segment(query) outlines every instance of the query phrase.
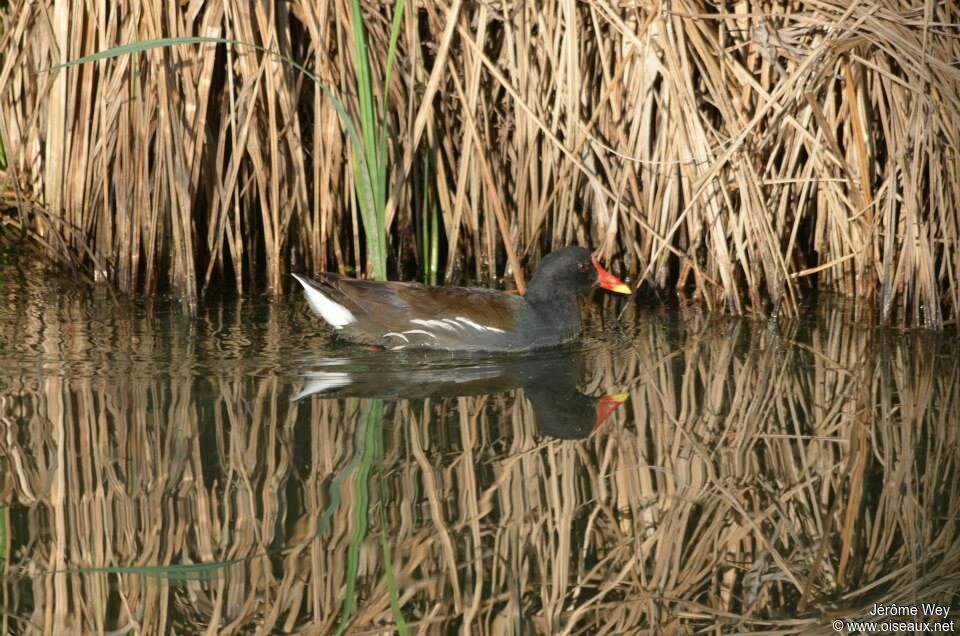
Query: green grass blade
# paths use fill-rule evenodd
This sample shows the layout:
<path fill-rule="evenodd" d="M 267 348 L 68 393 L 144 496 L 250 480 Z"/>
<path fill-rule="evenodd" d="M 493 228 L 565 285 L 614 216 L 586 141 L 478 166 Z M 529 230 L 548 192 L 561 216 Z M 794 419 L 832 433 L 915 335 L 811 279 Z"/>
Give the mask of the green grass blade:
<path fill-rule="evenodd" d="M 250 48 L 270 55 L 279 61 L 289 65 L 306 76 L 317 85 L 331 101 L 346 130 L 354 149 L 362 152 L 365 146 L 347 109 L 332 91 L 311 71 L 291 58 L 274 50 L 228 38 L 191 36 L 184 37 L 149 39 L 114 47 L 72 60 L 46 69 L 49 72 L 59 71 L 76 65 L 128 55 L 155 49 L 185 45 L 211 43 Z M 370 173 L 365 156 L 361 156 L 360 161 L 366 172 Z"/>
<path fill-rule="evenodd" d="M 439 213 L 437 204 L 432 195 L 432 191 L 429 199 L 430 207 L 430 232 L 429 236 L 430 242 L 430 249 L 428 262 L 429 278 L 429 284 L 434 286 L 438 285 L 439 256 Z"/>
<path fill-rule="evenodd" d="M 365 149 L 370 147 L 361 137 L 352 118 L 343 104 L 337 97 L 317 76 L 295 60 L 278 52 L 258 45 L 227 38 L 191 36 L 185 37 L 162 38 L 143 40 L 114 47 L 75 59 L 46 69 L 50 73 L 82 64 L 135 54 L 155 49 L 197 44 L 222 44 L 250 48 L 267 54 L 299 71 L 315 83 L 330 100 L 344 127 L 354 152 L 356 185 L 361 207 L 372 210 L 377 199 L 377 188 L 372 176 L 377 172 L 376 164 L 371 166 Z M 382 277 L 385 278 L 385 259 L 382 265 Z"/>
<path fill-rule="evenodd" d="M 362 13 L 359 0 L 352 0 L 351 6 L 355 51 L 355 69 L 357 80 L 357 88 L 360 105 L 360 120 L 363 136 L 364 148 L 367 154 L 368 163 L 376 172 L 378 167 L 375 152 L 376 146 L 375 141 L 376 121 L 373 103 L 372 76 Z"/>
<path fill-rule="evenodd" d="M 262 47 L 225 38 L 192 36 L 188 37 L 163 38 L 143 40 L 114 47 L 78 58 L 69 61 L 46 69 L 49 73 L 61 70 L 74 66 L 96 61 L 114 58 L 159 48 L 167 48 L 180 45 L 211 43 L 246 46 L 266 52 L 270 52 Z"/>
<path fill-rule="evenodd" d="M 379 152 L 377 129 L 377 121 L 374 108 L 372 76 L 361 7 L 358 0 L 351 0 L 351 17 L 354 41 L 355 70 L 360 111 L 360 123 L 363 145 L 362 152 L 366 161 L 367 176 L 357 175 L 368 182 L 370 186 L 369 190 L 365 189 L 360 199 L 361 216 L 364 223 L 368 253 L 374 272 L 374 277 L 381 280 L 386 279 L 385 244 L 385 230 L 382 210 L 383 192 L 385 188 L 385 167 Z"/>
<path fill-rule="evenodd" d="M 380 197 L 377 210 L 379 226 L 384 230 L 384 235 L 380 245 L 384 262 L 386 261 L 386 246 L 385 237 L 386 233 L 385 220 L 386 203 L 388 187 L 387 148 L 387 109 L 390 83 L 396 56 L 397 46 L 405 5 L 405 0 L 396 0 L 394 7 L 383 88 L 382 116 L 380 121 L 379 134 L 379 142 L 377 151 L 379 162 L 379 166 L 382 171 L 380 177 L 383 188 L 379 193 Z"/>
<path fill-rule="evenodd" d="M 386 63 L 382 107 L 384 115 L 382 121 L 382 126 L 385 130 L 386 115 L 388 102 L 388 91 L 392 75 L 393 66 L 395 60 L 400 29 L 402 24 L 402 19 L 405 6 L 405 0 L 396 0 L 394 7 L 394 13 L 391 26 L 391 30 Z"/>

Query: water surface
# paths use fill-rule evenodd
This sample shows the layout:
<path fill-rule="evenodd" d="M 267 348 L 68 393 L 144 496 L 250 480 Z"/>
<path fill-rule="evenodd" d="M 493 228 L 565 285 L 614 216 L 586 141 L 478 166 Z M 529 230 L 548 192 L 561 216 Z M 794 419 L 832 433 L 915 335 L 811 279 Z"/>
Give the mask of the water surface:
<path fill-rule="evenodd" d="M 955 334 L 906 333 L 860 327 L 842 304 L 810 308 L 799 321 L 768 322 L 716 317 L 653 303 L 630 308 L 618 323 L 622 300 L 597 295 L 582 342 L 523 357 L 380 352 L 333 342 L 300 298 L 209 303 L 189 318 L 174 303 L 114 301 L 106 291 L 6 265 L 0 274 L 0 552 L 3 632 L 215 633 L 260 632 L 346 633 L 621 634 L 655 629 L 831 633 L 831 620 L 868 617 L 875 603 L 919 607 L 923 601 L 960 612 L 960 407 L 960 355 Z"/>

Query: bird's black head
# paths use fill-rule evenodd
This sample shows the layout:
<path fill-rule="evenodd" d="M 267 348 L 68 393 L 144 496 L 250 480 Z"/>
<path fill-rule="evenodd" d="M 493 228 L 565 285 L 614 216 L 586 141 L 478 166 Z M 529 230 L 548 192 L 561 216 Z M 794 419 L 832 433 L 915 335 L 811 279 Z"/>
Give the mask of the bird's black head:
<path fill-rule="evenodd" d="M 586 248 L 577 246 L 569 246 L 553 252 L 546 256 L 535 273 L 527 289 L 526 298 L 533 302 L 547 301 L 565 296 L 579 296 L 584 295 L 597 285 L 612 291 L 629 294 L 631 290 L 624 283 L 601 267 Z"/>

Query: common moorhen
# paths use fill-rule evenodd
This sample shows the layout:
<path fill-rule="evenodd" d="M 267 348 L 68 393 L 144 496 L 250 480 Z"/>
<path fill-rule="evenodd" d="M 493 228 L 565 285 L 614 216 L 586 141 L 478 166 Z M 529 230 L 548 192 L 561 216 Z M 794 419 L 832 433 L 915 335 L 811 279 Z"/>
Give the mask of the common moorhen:
<path fill-rule="evenodd" d="M 294 274 L 303 287 L 310 307 L 348 341 L 392 349 L 419 348 L 471 351 L 521 351 L 552 346 L 574 339 L 580 331 L 580 311 L 577 300 L 597 285 L 614 292 L 630 294 L 630 288 L 606 270 L 582 247 L 565 247 L 546 256 L 530 282 L 524 297 L 490 289 L 427 287 L 418 283 L 368 281 L 345 278 L 333 273 L 322 273 L 319 282 Z"/>

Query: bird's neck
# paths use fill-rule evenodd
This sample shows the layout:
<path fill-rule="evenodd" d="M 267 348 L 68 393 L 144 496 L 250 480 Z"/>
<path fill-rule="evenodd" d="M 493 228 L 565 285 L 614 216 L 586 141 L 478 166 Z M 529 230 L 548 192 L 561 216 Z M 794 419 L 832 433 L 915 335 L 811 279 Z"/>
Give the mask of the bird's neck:
<path fill-rule="evenodd" d="M 579 333 L 580 325 L 580 310 L 577 297 L 573 294 L 552 295 L 546 296 L 528 293 L 526 298 L 534 310 L 540 315 L 547 325 L 563 325 Z"/>

